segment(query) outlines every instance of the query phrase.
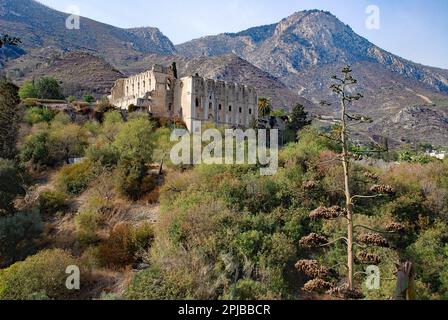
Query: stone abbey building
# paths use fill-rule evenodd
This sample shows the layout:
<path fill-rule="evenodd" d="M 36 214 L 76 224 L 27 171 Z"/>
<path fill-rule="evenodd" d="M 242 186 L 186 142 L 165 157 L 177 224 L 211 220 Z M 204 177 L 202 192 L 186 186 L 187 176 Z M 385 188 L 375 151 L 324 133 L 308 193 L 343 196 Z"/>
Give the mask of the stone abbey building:
<path fill-rule="evenodd" d="M 110 101 L 114 106 L 124 109 L 128 109 L 130 105 L 146 109 L 155 117 L 183 121 L 190 132 L 193 127 L 193 121 L 209 122 L 221 126 L 237 128 L 246 128 L 250 126 L 253 120 L 258 117 L 258 96 L 255 89 L 246 85 L 203 78 L 197 75 L 176 79 L 172 68 L 155 65 L 150 70 L 125 79 L 117 80 L 110 96 Z"/>

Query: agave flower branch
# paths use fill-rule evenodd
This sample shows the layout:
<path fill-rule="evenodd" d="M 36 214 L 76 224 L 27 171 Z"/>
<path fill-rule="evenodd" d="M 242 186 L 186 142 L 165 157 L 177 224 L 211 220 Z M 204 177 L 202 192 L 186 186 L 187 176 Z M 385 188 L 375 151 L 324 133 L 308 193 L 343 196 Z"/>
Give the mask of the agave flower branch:
<path fill-rule="evenodd" d="M 344 285 L 333 287 L 327 279 L 317 278 L 310 281 L 306 284 L 304 290 L 309 291 L 314 290 L 321 293 L 326 288 L 328 293 L 352 299 L 363 298 L 363 294 L 355 288 L 354 277 L 355 273 L 354 262 L 379 264 L 382 258 L 372 253 L 362 251 L 355 255 L 355 248 L 366 250 L 369 246 L 382 247 L 390 247 L 387 241 L 381 234 L 389 234 L 403 229 L 402 225 L 396 224 L 389 225 L 386 232 L 380 232 L 369 226 L 354 224 L 356 199 L 373 199 L 395 194 L 394 188 L 384 185 L 373 185 L 370 189 L 371 195 L 352 195 L 352 178 L 350 169 L 352 158 L 356 158 L 360 154 L 368 154 L 376 152 L 382 152 L 386 150 L 375 143 L 373 150 L 350 150 L 351 126 L 373 121 L 369 117 L 353 113 L 348 111 L 349 106 L 363 98 L 362 93 L 353 93 L 351 86 L 357 84 L 357 80 L 353 77 L 350 66 L 345 66 L 341 72 L 342 76 L 332 76 L 334 83 L 330 87 L 333 93 L 338 96 L 340 119 L 324 116 L 318 116 L 317 119 L 323 122 L 327 122 L 336 125 L 330 135 L 320 134 L 324 137 L 338 143 L 342 150 L 338 158 L 343 168 L 344 178 L 344 186 L 343 190 L 345 198 L 344 208 L 337 206 L 328 208 L 320 207 L 312 211 L 309 216 L 312 219 L 320 219 L 331 220 L 343 218 L 347 221 L 347 236 L 330 241 L 325 237 L 313 233 L 303 238 L 298 242 L 302 246 L 308 248 L 320 248 L 327 247 L 342 241 L 347 245 L 347 260 L 346 264 L 347 270 L 347 280 Z M 365 177 L 377 183 L 379 179 L 376 175 L 366 172 Z M 370 233 L 355 235 L 355 231 L 359 228 L 368 229 Z M 302 272 L 306 264 L 302 263 L 296 266 Z M 322 100 L 321 106 L 330 106 L 333 104 Z"/>

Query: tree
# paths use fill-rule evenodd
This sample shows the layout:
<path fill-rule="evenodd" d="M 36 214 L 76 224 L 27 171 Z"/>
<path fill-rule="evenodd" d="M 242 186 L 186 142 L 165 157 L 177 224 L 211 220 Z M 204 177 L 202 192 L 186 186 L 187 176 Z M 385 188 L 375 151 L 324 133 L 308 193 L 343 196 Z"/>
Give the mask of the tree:
<path fill-rule="evenodd" d="M 120 131 L 123 126 L 124 121 L 122 116 L 120 112 L 116 111 L 110 111 L 106 113 L 104 117 L 103 128 L 102 132 L 108 143 L 110 143 L 114 142 L 116 137 Z"/>
<path fill-rule="evenodd" d="M 44 77 L 35 82 L 35 86 L 38 96 L 38 98 L 43 99 L 53 99 L 57 100 L 64 99 L 60 86 L 57 80 L 53 78 L 49 77 Z"/>
<path fill-rule="evenodd" d="M 288 124 L 288 128 L 293 131 L 297 133 L 298 131 L 302 129 L 306 126 L 311 124 L 311 122 L 308 118 L 308 114 L 305 110 L 304 106 L 300 104 L 297 104 L 293 109 L 293 110 L 290 116 L 290 120 Z"/>
<path fill-rule="evenodd" d="M 172 68 L 174 76 L 177 80 L 178 76 L 177 63 L 175 62 L 172 63 Z"/>
<path fill-rule="evenodd" d="M 258 101 L 259 114 L 261 118 L 262 118 L 270 114 L 272 109 L 271 108 L 271 103 L 270 98 L 264 97 L 260 97 Z"/>
<path fill-rule="evenodd" d="M 21 87 L 18 93 L 21 99 L 23 100 L 31 98 L 38 98 L 39 96 L 38 92 L 35 85 L 34 81 L 26 81 Z"/>
<path fill-rule="evenodd" d="M 24 193 L 24 189 L 21 185 L 19 173 L 14 163 L 10 160 L 0 159 L 0 216 L 8 214 L 14 211 L 13 202 L 15 198 L 19 195 Z"/>
<path fill-rule="evenodd" d="M 79 157 L 83 156 L 84 151 L 88 144 L 86 131 L 81 127 L 75 124 L 69 124 L 64 126 L 57 126 L 51 129 L 49 137 L 49 148 L 51 153 L 55 155 L 56 158 L 65 161 L 66 164 L 70 164 L 70 158 Z"/>
<path fill-rule="evenodd" d="M 19 212 L 15 214 L 7 216 L 0 216 L 0 268 L 6 267 L 15 262 L 25 258 L 30 254 L 34 253 L 36 245 L 35 241 L 40 235 L 43 229 L 41 218 L 38 212 Z M 0 292 L 2 292 L 0 283 Z"/>
<path fill-rule="evenodd" d="M 25 138 L 25 142 L 21 150 L 20 157 L 23 162 L 28 162 L 30 161 L 34 164 L 51 165 L 54 161 L 51 156 L 49 152 L 48 137 L 48 130 L 44 130 L 31 135 Z"/>
<path fill-rule="evenodd" d="M 24 120 L 26 122 L 32 125 L 43 122 L 45 122 L 49 123 L 54 119 L 56 112 L 46 107 L 31 107 L 25 111 Z"/>
<path fill-rule="evenodd" d="M 152 133 L 153 125 L 147 118 L 139 118 L 133 119 L 123 125 L 123 127 L 117 135 L 113 145 L 117 150 L 122 158 L 124 158 L 142 161 L 146 163 L 152 161 L 154 145 L 153 144 L 153 138 Z"/>
<path fill-rule="evenodd" d="M 16 144 L 19 133 L 19 124 L 21 116 L 21 110 L 19 106 L 20 100 L 18 94 L 18 88 L 11 82 L 4 80 L 0 80 L 0 158 L 13 159 L 16 155 Z"/>
<path fill-rule="evenodd" d="M 169 151 L 170 151 L 174 144 L 174 143 L 170 141 L 171 130 L 168 128 L 158 128 L 154 133 L 154 139 L 156 148 L 155 149 L 155 155 L 156 159 L 160 159 L 159 174 L 160 175 L 162 175 L 163 171 L 164 164 L 169 155 Z"/>
<path fill-rule="evenodd" d="M 140 159 L 123 157 L 120 161 L 117 168 L 116 173 L 116 186 L 119 192 L 131 199 L 136 200 L 139 198 L 142 192 L 142 189 L 147 170 L 145 162 Z"/>
<path fill-rule="evenodd" d="M 13 37 L 8 36 L 10 35 L 5 34 L 0 37 L 0 48 L 2 48 L 4 46 L 9 45 L 14 46 L 18 46 L 20 43 L 21 45 L 21 40 L 19 38 Z"/>
<path fill-rule="evenodd" d="M 95 102 L 95 97 L 94 99 L 93 95 L 89 94 L 85 95 L 83 97 L 84 102 L 89 103 L 89 104 Z"/>
<path fill-rule="evenodd" d="M 342 68 L 342 77 L 335 76 L 331 78 L 336 82 L 329 87 L 339 98 L 340 119 L 327 119 L 335 124 L 336 129 L 333 135 L 324 137 L 337 142 L 340 146 L 342 151 L 335 160 L 341 161 L 343 172 L 345 207 L 334 206 L 329 208 L 321 207 L 310 213 L 310 219 L 325 219 L 330 220 L 342 218 L 347 222 L 347 236 L 330 241 L 325 237 L 313 233 L 301 239 L 300 243 L 303 247 L 314 248 L 321 248 L 343 241 L 347 247 L 347 285 L 343 288 L 333 288 L 332 293 L 339 294 L 349 298 L 361 298 L 362 294 L 355 289 L 354 276 L 355 245 L 362 248 L 364 244 L 382 247 L 389 247 L 388 242 L 381 234 L 393 233 L 402 226 L 398 224 L 388 225 L 388 231 L 379 231 L 364 225 L 355 225 L 355 211 L 356 201 L 360 199 L 371 199 L 394 194 L 395 190 L 391 186 L 373 185 L 370 189 L 371 195 L 352 195 L 351 162 L 351 158 L 359 155 L 349 149 L 351 130 L 354 126 L 365 123 L 370 123 L 371 119 L 361 115 L 353 114 L 348 110 L 349 106 L 363 97 L 360 93 L 353 94 L 352 86 L 356 84 L 357 80 L 353 78 L 350 66 Z M 322 275 L 328 275 L 329 269 L 319 266 L 315 260 L 303 260 L 298 262 L 297 268 L 306 274 L 316 278 L 305 285 L 305 290 L 331 289 L 331 284 L 322 280 Z M 363 259 L 375 262 L 380 258 L 367 252 L 361 252 L 357 259 Z M 367 229 L 370 233 L 360 234 L 355 238 L 356 229 Z M 378 149 L 374 151 L 359 151 L 359 153 L 376 152 L 382 151 Z M 322 105 L 332 105 L 327 102 L 321 102 Z"/>

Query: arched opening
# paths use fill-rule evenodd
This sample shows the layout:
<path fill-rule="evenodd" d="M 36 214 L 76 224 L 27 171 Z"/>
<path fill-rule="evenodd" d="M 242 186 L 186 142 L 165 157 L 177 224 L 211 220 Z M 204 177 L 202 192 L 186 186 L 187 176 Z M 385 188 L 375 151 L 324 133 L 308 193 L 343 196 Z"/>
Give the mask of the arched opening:
<path fill-rule="evenodd" d="M 172 83 L 171 79 L 167 79 L 166 88 L 167 91 L 171 91 L 172 89 Z"/>
<path fill-rule="evenodd" d="M 200 103 L 198 98 L 196 98 L 195 101 L 195 106 L 198 107 L 200 106 Z"/>
<path fill-rule="evenodd" d="M 209 106 L 209 110 L 212 110 L 213 109 L 213 105 L 210 101 Z"/>

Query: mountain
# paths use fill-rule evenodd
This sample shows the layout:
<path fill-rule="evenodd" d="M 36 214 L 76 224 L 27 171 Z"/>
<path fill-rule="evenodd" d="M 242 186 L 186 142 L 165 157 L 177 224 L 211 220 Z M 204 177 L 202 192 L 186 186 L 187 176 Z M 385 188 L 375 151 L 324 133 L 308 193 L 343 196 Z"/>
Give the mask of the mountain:
<path fill-rule="evenodd" d="M 383 50 L 359 35 L 329 12 L 310 10 L 296 13 L 276 24 L 253 28 L 237 33 L 229 33 L 201 38 L 176 46 L 178 53 L 190 57 L 220 55 L 230 53 L 235 53 L 261 69 L 277 77 L 294 90 L 299 90 L 306 98 L 317 101 L 327 97 L 327 79 L 345 64 L 351 64 L 360 75 L 371 73 L 368 79 L 360 78 L 361 90 L 379 97 L 377 90 L 381 86 L 393 88 L 388 93 L 396 93 L 401 91 L 403 87 L 409 87 L 416 91 L 423 91 L 424 95 L 430 92 L 435 93 L 435 98 L 448 93 L 448 71 L 424 66 L 408 61 Z M 424 102 L 415 95 L 405 103 L 420 103 Z M 376 100 L 384 106 L 388 101 Z M 401 102 L 397 102 L 396 107 L 404 107 Z M 389 81 L 390 76 L 394 78 L 393 82 Z M 381 95 L 386 99 L 388 95 Z"/>
<path fill-rule="evenodd" d="M 372 128 L 372 131 L 376 131 L 380 130 L 385 134 L 393 138 L 392 141 L 394 144 L 409 143 L 413 143 L 417 141 L 423 141 L 418 137 L 425 137 L 426 141 L 436 146 L 446 146 L 448 139 L 448 113 L 446 110 L 438 109 L 424 105 L 409 107 L 403 109 L 390 119 L 388 119 L 378 124 Z"/>
<path fill-rule="evenodd" d="M 27 53 L 46 47 L 54 47 L 65 51 L 70 50 L 85 51 L 101 55 L 109 62 L 119 64 L 130 59 L 136 59 L 143 54 L 153 53 L 164 54 L 171 54 L 176 51 L 174 46 L 169 39 L 162 34 L 157 28 L 147 28 L 125 29 L 115 27 L 86 18 L 81 17 L 79 30 L 70 30 L 66 28 L 66 21 L 69 15 L 52 9 L 32 0 L 0 0 L 0 19 L 1 33 L 10 34 L 20 38 L 22 42 L 21 48 Z"/>
<path fill-rule="evenodd" d="M 228 33 L 200 38 L 176 46 L 156 28 L 144 28 L 122 29 L 81 17 L 81 30 L 67 30 L 64 25 L 68 15 L 49 8 L 33 0 L 0 0 L 0 32 L 19 37 L 23 42 L 20 48 L 5 47 L 0 50 L 0 65 L 10 78 L 19 82 L 46 74 L 53 75 L 64 83 L 67 92 L 83 92 L 89 89 L 100 95 L 109 93 L 108 87 L 115 79 L 149 69 L 153 63 L 168 65 L 176 61 L 181 76 L 197 73 L 206 77 L 246 83 L 257 88 L 261 96 L 271 96 L 274 107 L 292 106 L 299 102 L 312 111 L 332 115 L 336 109 L 318 107 L 320 100 L 334 101 L 329 89 L 331 75 L 335 74 L 346 64 L 350 64 L 358 81 L 358 89 L 366 97 L 356 104 L 357 112 L 369 114 L 375 121 L 373 125 L 359 128 L 364 136 L 371 135 L 373 131 L 400 142 L 402 131 L 383 127 L 397 128 L 397 124 L 388 124 L 392 117 L 411 108 L 425 105 L 432 110 L 443 112 L 448 109 L 448 70 L 424 66 L 401 58 L 378 47 L 359 35 L 329 12 L 314 10 L 298 12 L 274 24 L 252 28 L 236 33 Z M 438 121 L 428 112 L 418 112 L 423 122 L 431 121 L 443 131 L 443 120 Z M 426 142 L 430 138 L 416 129 L 415 139 Z"/>
<path fill-rule="evenodd" d="M 53 77 L 59 81 L 65 96 L 73 95 L 79 97 L 85 94 L 93 94 L 98 97 L 108 95 L 116 80 L 125 76 L 102 58 L 86 52 L 65 52 L 55 48 L 44 48 L 46 49 L 36 50 L 30 55 L 25 55 L 15 60 L 13 64 L 8 63 L 4 73 L 10 78 L 14 78 L 17 83 L 22 83 L 26 80 L 38 79 L 42 77 Z"/>

